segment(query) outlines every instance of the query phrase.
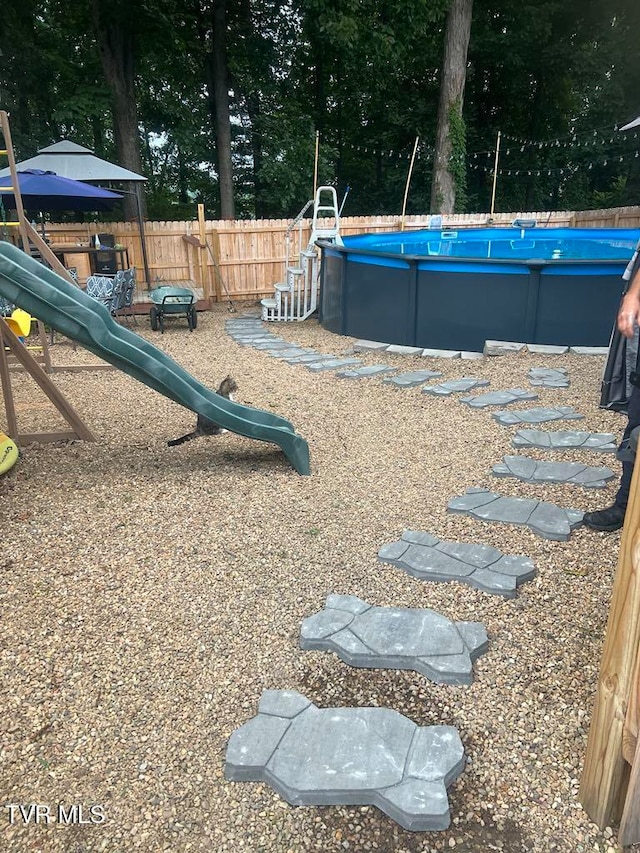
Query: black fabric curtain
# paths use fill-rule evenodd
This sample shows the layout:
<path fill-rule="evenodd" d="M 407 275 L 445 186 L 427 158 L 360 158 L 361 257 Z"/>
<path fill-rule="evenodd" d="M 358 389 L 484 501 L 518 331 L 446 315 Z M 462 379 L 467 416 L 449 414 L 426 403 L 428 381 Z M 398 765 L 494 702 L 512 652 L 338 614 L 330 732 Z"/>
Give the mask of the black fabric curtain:
<path fill-rule="evenodd" d="M 632 372 L 637 370 L 638 361 L 639 333 L 637 328 L 632 339 L 627 339 L 620 333 L 614 320 L 607 361 L 605 366 L 601 388 L 600 407 L 620 411 L 626 411 L 627 405 L 631 392 L 629 377 Z M 623 295 L 628 288 L 630 282 L 640 267 L 640 241 L 623 277 L 626 282 L 626 286 Z"/>

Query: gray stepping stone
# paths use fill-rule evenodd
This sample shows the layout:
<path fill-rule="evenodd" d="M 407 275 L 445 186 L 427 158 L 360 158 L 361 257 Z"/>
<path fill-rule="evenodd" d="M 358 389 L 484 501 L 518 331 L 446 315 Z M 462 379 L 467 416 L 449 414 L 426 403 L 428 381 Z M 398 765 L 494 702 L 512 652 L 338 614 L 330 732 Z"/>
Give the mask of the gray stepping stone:
<path fill-rule="evenodd" d="M 486 340 L 484 347 L 484 354 L 488 356 L 499 356 L 516 353 L 522 351 L 525 346 L 525 343 L 501 341 L 490 340 Z"/>
<path fill-rule="evenodd" d="M 322 358 L 322 354 L 315 352 L 304 354 L 296 356 L 285 356 L 284 360 L 290 364 L 302 364 L 317 363 L 320 358 Z"/>
<path fill-rule="evenodd" d="M 231 334 L 268 332 L 260 321 L 242 322 L 244 323 L 233 324 L 227 323 L 225 326 L 226 331 Z"/>
<path fill-rule="evenodd" d="M 441 377 L 442 373 L 437 371 L 425 370 L 419 370 L 402 373 L 395 376 L 384 379 L 383 382 L 394 385 L 401 388 L 411 388 L 423 384 L 428 380 Z"/>
<path fill-rule="evenodd" d="M 461 397 L 460 401 L 474 408 L 483 408 L 495 405 L 506 405 L 517 402 L 535 400 L 539 398 L 536 394 L 528 390 L 517 388 L 513 388 L 502 391 L 490 392 L 476 396 Z"/>
<path fill-rule="evenodd" d="M 615 473 L 608 467 L 594 467 L 578 463 L 568 462 L 541 461 L 522 456 L 505 456 L 502 462 L 493 466 L 493 473 L 500 477 L 513 477 L 529 483 L 555 483 L 577 485 L 596 488 L 604 488 L 608 482 L 616 477 Z"/>
<path fill-rule="evenodd" d="M 531 429 L 522 429 L 517 431 L 512 440 L 512 445 L 516 447 L 534 447 L 548 449 L 588 449 L 603 452 L 615 452 L 617 448 L 617 443 L 614 435 L 605 433 L 592 433 L 584 431 L 546 431 Z"/>
<path fill-rule="evenodd" d="M 379 364 L 377 365 L 367 365 L 357 368 L 337 371 L 336 376 L 339 378 L 347 378 L 354 379 L 375 377 L 386 374 L 396 372 L 397 368 L 387 365 Z"/>
<path fill-rule="evenodd" d="M 574 354 L 583 355 L 604 356 L 608 355 L 609 349 L 608 347 L 572 346 L 574 347 L 570 347 L 570 353 Z"/>
<path fill-rule="evenodd" d="M 267 354 L 272 357 L 280 359 L 292 358 L 298 356 L 313 354 L 317 360 L 318 354 L 316 353 L 312 353 L 307 349 L 295 346 L 291 346 L 280 350 L 270 350 Z"/>
<path fill-rule="evenodd" d="M 450 396 L 455 393 L 465 392 L 480 387 L 485 387 L 490 384 L 488 380 L 474 377 L 465 378 L 450 380 L 438 384 L 430 385 L 422 389 L 422 393 L 439 396 Z"/>
<path fill-rule="evenodd" d="M 353 365 L 361 365 L 361 359 L 326 357 L 324 359 L 311 363 L 305 365 L 307 369 L 313 372 L 319 372 L 332 370 Z"/>
<path fill-rule="evenodd" d="M 250 346 L 266 343 L 273 341 L 273 336 L 269 334 L 260 333 L 262 334 L 246 335 L 230 335 L 239 345 Z"/>
<path fill-rule="evenodd" d="M 391 354 L 406 355 L 411 355 L 416 356 L 421 354 L 423 350 L 423 347 L 418 347 L 402 345 L 397 345 L 393 344 L 386 347 L 386 352 Z"/>
<path fill-rule="evenodd" d="M 583 512 L 559 507 L 554 504 L 534 499 L 506 497 L 481 488 L 469 488 L 465 495 L 453 498 L 446 507 L 449 512 L 469 515 L 480 520 L 526 525 L 536 534 L 543 538 L 559 541 L 567 541 L 571 531 L 582 524 Z"/>
<path fill-rule="evenodd" d="M 491 414 L 495 420 L 504 425 L 511 425 L 523 423 L 540 423 L 559 420 L 569 420 L 582 419 L 585 417 L 580 414 L 571 406 L 562 406 L 558 407 L 541 407 L 527 410 L 511 411 L 500 411 Z"/>
<path fill-rule="evenodd" d="M 568 352 L 569 348 L 568 346 L 549 345 L 527 344 L 527 350 L 532 354 L 560 355 Z"/>
<path fill-rule="evenodd" d="M 517 587 L 535 576 L 535 566 L 529 558 L 503 554 L 495 548 L 481 544 L 449 542 L 441 540 L 425 532 L 405 530 L 400 540 L 383 546 L 378 553 L 378 558 L 383 562 L 390 563 L 421 580 L 446 582 L 455 580 L 486 592 L 510 598 L 515 597 Z"/>
<path fill-rule="evenodd" d="M 570 383 L 568 378 L 566 369 L 562 368 L 531 368 L 528 375 L 531 385 L 536 386 L 540 386 L 550 388 L 568 388 Z"/>
<path fill-rule="evenodd" d="M 302 621 L 300 645 L 302 649 L 334 651 L 345 662 L 355 667 L 405 669 L 415 670 L 436 683 L 467 684 L 472 683 L 472 662 L 488 648 L 488 639 L 484 627 L 478 622 L 453 622 L 432 610 L 372 606 L 354 596 L 328 595 L 324 609 Z"/>
<path fill-rule="evenodd" d="M 281 339 L 275 337 L 267 341 L 253 344 L 254 349 L 267 351 L 272 350 L 281 350 L 284 348 L 291 348 L 293 345 Z"/>
<path fill-rule="evenodd" d="M 354 343 L 353 348 L 354 352 L 367 351 L 377 352 L 386 350 L 389 345 L 388 343 L 378 342 L 366 340 L 359 340 Z"/>
<path fill-rule="evenodd" d="M 428 348 L 422 350 L 422 357 L 446 358 L 451 359 L 461 358 L 461 351 Z"/>
<path fill-rule="evenodd" d="M 373 707 L 320 709 L 296 691 L 268 690 L 262 694 L 257 715 L 231 734 L 226 751 L 225 777 L 234 781 L 265 781 L 292 805 L 374 805 L 408 831 L 446 830 L 450 823 L 447 788 L 464 769 L 465 755 L 457 729 L 449 726 L 421 727 L 392 709 Z"/>

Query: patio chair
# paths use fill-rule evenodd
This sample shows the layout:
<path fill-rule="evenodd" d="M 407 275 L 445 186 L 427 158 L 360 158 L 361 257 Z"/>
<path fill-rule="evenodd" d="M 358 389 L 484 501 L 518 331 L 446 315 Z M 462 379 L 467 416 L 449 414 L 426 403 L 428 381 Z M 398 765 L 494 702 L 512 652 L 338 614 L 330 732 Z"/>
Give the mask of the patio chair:
<path fill-rule="evenodd" d="M 135 288 L 136 269 L 133 267 L 124 271 L 119 271 L 116 275 L 116 279 L 114 287 L 114 296 L 112 306 L 112 312 L 117 319 L 119 318 L 119 312 L 124 312 L 124 317 L 132 316 L 134 324 L 138 324 L 133 311 L 133 299 Z"/>
<path fill-rule="evenodd" d="M 93 275 L 88 277 L 86 284 L 86 294 L 99 301 L 110 311 L 112 310 L 112 305 L 115 279 L 107 276 Z"/>
<path fill-rule="evenodd" d="M 5 317 L 10 317 L 12 313 L 16 306 L 8 300 L 0 296 L 0 316 Z"/>

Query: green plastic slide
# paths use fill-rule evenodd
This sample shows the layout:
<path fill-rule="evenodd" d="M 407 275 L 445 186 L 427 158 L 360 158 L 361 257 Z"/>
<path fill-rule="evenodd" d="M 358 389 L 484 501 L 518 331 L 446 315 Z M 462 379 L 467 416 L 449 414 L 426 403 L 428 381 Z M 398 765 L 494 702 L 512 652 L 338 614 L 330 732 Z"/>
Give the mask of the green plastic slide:
<path fill-rule="evenodd" d="M 309 448 L 307 443 L 287 420 L 272 413 L 230 401 L 204 386 L 170 357 L 140 336 L 115 322 L 106 307 L 11 244 L 0 242 L 0 295 L 80 344 L 93 353 L 168 398 L 231 431 L 249 438 L 277 444 L 299 474 L 310 474 Z"/>

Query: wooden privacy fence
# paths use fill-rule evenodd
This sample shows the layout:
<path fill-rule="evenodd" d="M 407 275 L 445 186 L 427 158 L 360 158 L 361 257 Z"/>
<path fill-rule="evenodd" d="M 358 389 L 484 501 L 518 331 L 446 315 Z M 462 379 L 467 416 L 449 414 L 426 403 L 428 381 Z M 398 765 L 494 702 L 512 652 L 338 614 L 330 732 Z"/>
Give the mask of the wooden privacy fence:
<path fill-rule="evenodd" d="M 291 220 L 206 220 L 202 217 L 191 221 L 161 221 L 144 223 L 151 284 L 185 282 L 201 288 L 206 298 L 220 299 L 224 297 L 224 282 L 232 298 L 241 301 L 254 301 L 273 294 L 273 285 L 283 277 L 286 254 L 286 236 Z M 509 225 L 516 218 L 536 220 L 541 227 L 640 227 L 640 206 L 604 210 L 517 213 L 483 214 L 456 214 L 443 216 L 443 228 L 452 229 L 492 225 Z M 117 243 L 127 248 L 131 265 L 143 270 L 142 252 L 137 222 L 47 224 L 47 237 L 54 244 L 89 244 L 97 233 L 112 233 Z M 344 217 L 341 221 L 342 235 L 400 230 L 401 216 Z M 76 266 L 82 281 L 89 273 L 87 256 L 66 255 L 68 266 Z M 405 217 L 405 230 L 412 230 L 429 227 L 429 215 Z M 290 232 L 291 260 L 296 256 L 298 233 L 296 228 Z M 310 236 L 310 220 L 304 220 L 301 239 L 305 245 Z M 197 237 L 201 247 L 185 240 L 186 236 Z"/>

